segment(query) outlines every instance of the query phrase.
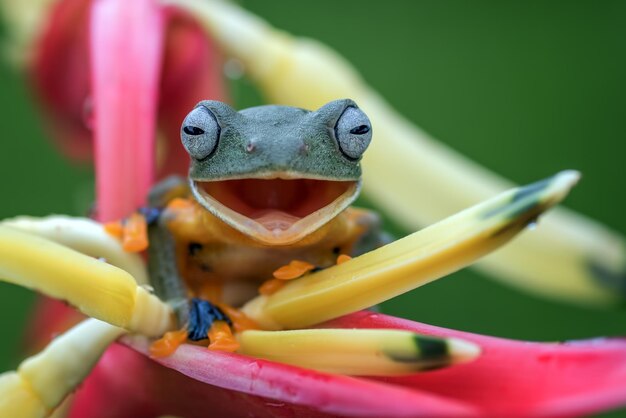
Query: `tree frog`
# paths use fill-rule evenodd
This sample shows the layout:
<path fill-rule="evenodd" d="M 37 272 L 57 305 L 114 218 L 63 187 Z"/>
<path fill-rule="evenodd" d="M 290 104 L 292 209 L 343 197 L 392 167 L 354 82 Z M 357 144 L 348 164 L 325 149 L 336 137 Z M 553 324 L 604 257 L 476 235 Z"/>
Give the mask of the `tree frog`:
<path fill-rule="evenodd" d="M 199 324 L 213 307 L 198 307 L 198 301 L 224 302 L 236 306 L 255 296 L 259 285 L 274 276 L 284 279 L 296 278 L 307 271 L 329 267 L 348 255 L 355 255 L 383 244 L 383 235 L 378 232 L 378 218 L 373 212 L 349 207 L 358 196 L 361 185 L 361 158 L 372 138 L 372 128 L 369 119 L 352 100 L 344 99 L 331 102 L 314 111 L 284 106 L 268 105 L 237 111 L 222 102 L 202 100 L 186 117 L 181 128 L 182 143 L 191 158 L 188 182 L 183 183 L 170 180 L 156 187 L 150 198 L 151 205 L 163 208 L 149 229 L 151 275 L 157 296 L 172 302 L 180 300 L 179 321 L 187 324 L 188 331 L 200 339 L 210 324 Z M 194 298 L 190 312 L 185 306 L 189 297 Z"/>

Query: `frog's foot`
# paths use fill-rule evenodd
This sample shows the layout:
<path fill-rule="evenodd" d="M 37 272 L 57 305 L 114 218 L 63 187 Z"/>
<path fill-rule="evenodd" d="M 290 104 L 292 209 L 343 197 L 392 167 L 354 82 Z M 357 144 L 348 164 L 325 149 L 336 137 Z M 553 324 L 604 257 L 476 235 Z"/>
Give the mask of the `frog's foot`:
<path fill-rule="evenodd" d="M 340 254 L 337 258 L 336 263 L 336 265 L 340 265 L 352 259 L 352 257 L 348 255 L 344 254 Z"/>
<path fill-rule="evenodd" d="M 290 280 L 298 278 L 302 276 L 308 272 L 315 269 L 314 265 L 305 261 L 293 260 L 287 265 L 281 267 L 274 271 L 273 275 L 275 279 L 284 280 Z"/>
<path fill-rule="evenodd" d="M 247 330 L 258 330 L 262 328 L 253 320 L 240 310 L 233 307 L 224 303 L 218 303 L 217 306 L 231 319 L 232 323 L 232 327 L 236 333 L 240 333 Z"/>
<path fill-rule="evenodd" d="M 149 348 L 150 355 L 154 357 L 166 357 L 171 355 L 175 352 L 177 348 L 187 340 L 188 334 L 187 329 L 181 329 L 181 330 L 166 332 L 163 337 L 153 342 Z"/>
<path fill-rule="evenodd" d="M 231 330 L 231 327 L 235 328 L 232 320 L 221 308 L 206 300 L 198 298 L 194 298 L 190 300 L 188 319 L 187 325 L 182 329 L 165 333 L 162 338 L 155 341 L 151 344 L 149 349 L 150 353 L 153 357 L 166 357 L 174 354 L 178 347 L 182 344 L 188 341 L 194 343 L 208 339 L 210 342 L 208 348 L 212 350 L 234 352 L 240 347 Z M 240 329 L 254 329 L 257 327 L 248 327 Z M 229 310 L 236 311 L 228 306 Z"/>
<path fill-rule="evenodd" d="M 206 339 L 209 331 L 215 321 L 223 321 L 232 326 L 232 322 L 228 316 L 219 308 L 217 306 L 206 300 L 196 298 L 192 298 L 190 301 L 189 317 L 187 327 L 188 339 L 192 341 L 198 341 Z"/>
<path fill-rule="evenodd" d="M 304 261 L 294 260 L 288 264 L 277 269 L 273 273 L 273 279 L 266 280 L 259 288 L 259 293 L 262 295 L 268 296 L 274 293 L 283 287 L 287 281 L 299 278 L 311 271 L 316 271 L 320 269 L 312 264 Z"/>
<path fill-rule="evenodd" d="M 323 270 L 324 267 L 315 266 L 307 262 L 297 260 L 293 260 L 290 264 L 284 266 L 274 271 L 273 276 L 275 277 L 266 281 L 259 287 L 259 294 L 265 296 L 269 296 L 281 289 L 285 285 L 287 281 L 299 278 L 310 272 L 317 272 Z M 337 257 L 336 264 L 339 265 L 353 258 L 345 254 L 341 254 Z"/>
<path fill-rule="evenodd" d="M 207 335 L 208 335 L 210 342 L 208 348 L 211 350 L 233 352 L 239 349 L 240 345 L 232 333 L 230 324 L 225 321 L 218 320 L 213 322 Z"/>
<path fill-rule="evenodd" d="M 148 224 L 157 221 L 160 212 L 157 208 L 142 208 L 124 220 L 111 222 L 104 224 L 104 228 L 106 232 L 120 240 L 125 251 L 134 253 L 143 251 L 148 248 L 148 239 L 147 228 Z"/>

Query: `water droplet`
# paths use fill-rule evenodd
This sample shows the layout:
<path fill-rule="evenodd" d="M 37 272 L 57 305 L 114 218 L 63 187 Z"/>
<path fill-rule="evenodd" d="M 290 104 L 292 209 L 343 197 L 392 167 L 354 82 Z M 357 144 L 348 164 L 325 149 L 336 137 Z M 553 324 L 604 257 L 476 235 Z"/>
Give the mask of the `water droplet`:
<path fill-rule="evenodd" d="M 536 221 L 531 221 L 527 226 L 528 229 L 531 230 L 531 231 L 536 229 L 537 227 L 538 222 Z"/>

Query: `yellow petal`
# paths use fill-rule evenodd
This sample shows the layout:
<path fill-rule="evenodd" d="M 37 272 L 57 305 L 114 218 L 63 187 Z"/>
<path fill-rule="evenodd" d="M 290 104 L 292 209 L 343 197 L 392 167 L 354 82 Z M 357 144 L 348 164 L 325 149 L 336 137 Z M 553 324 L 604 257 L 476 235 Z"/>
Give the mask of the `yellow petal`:
<path fill-rule="evenodd" d="M 579 178 L 579 173 L 572 171 L 565 171 L 545 180 L 503 193 L 483 203 L 468 209 L 414 234 L 343 263 L 293 281 L 269 297 L 260 296 L 243 307 L 246 314 L 267 328 L 301 328 L 369 307 L 442 277 L 468 265 L 507 242 L 529 224 L 535 222 L 540 214 L 562 200 Z"/>
<path fill-rule="evenodd" d="M 0 279 L 29 288 L 37 290 L 49 296 L 68 302 L 87 315 L 130 330 L 153 336 L 160 335 L 172 327 L 171 309 L 157 298 L 138 285 L 132 276 L 123 270 L 48 240 L 6 226 L 0 225 Z"/>
<path fill-rule="evenodd" d="M 386 376 L 409 374 L 473 360 L 479 355 L 480 349 L 474 344 L 458 339 L 442 339 L 424 336 L 408 331 L 368 329 L 310 329 L 290 331 L 245 331 L 239 338 L 241 345 L 239 352 L 251 356 L 331 373 L 353 375 Z"/>
<path fill-rule="evenodd" d="M 42 352 L 23 361 L 16 372 L 10 372 L 0 375 L 0 417 L 22 417 L 27 418 L 44 417 L 65 399 L 83 380 L 89 373 L 107 347 L 126 332 L 124 330 L 94 319 L 89 319 L 76 326 L 69 331 L 53 340 Z"/>

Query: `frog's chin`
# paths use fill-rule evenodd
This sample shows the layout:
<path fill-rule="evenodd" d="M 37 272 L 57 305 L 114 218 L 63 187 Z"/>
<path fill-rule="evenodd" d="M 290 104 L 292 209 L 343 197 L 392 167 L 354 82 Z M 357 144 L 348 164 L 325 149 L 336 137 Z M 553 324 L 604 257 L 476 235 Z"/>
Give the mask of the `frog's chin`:
<path fill-rule="evenodd" d="M 242 233 L 260 242 L 271 245 L 289 245 L 305 238 L 331 220 L 352 203 L 358 195 L 361 185 L 360 181 L 341 181 L 303 178 L 289 179 L 277 178 L 250 178 L 214 181 L 191 181 L 191 188 L 197 201 L 211 213 Z"/>

